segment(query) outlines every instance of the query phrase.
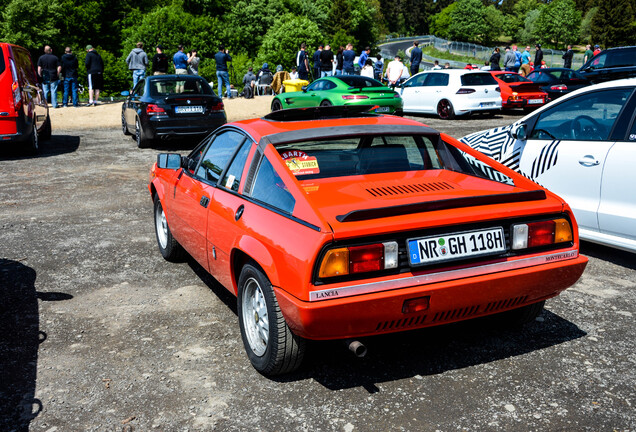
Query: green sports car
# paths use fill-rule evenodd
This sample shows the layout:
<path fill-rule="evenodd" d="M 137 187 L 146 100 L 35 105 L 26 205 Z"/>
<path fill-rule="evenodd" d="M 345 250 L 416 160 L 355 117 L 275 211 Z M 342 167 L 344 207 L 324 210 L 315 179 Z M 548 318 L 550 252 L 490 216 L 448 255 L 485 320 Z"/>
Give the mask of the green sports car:
<path fill-rule="evenodd" d="M 338 75 L 340 76 L 327 77 L 316 80 L 307 87 L 303 87 L 303 91 L 284 93 L 277 95 L 272 102 L 271 109 L 275 111 L 290 108 L 298 108 L 339 105 L 377 105 L 376 112 L 389 114 L 402 115 L 403 111 L 403 101 L 399 94 L 376 80 L 371 78 L 353 75 Z"/>

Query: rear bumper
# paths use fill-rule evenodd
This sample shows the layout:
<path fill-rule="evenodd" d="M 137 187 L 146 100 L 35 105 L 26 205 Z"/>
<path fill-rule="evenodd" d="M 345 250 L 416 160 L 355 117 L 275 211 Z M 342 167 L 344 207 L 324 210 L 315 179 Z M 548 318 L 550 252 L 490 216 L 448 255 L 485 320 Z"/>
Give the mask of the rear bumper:
<path fill-rule="evenodd" d="M 275 288 L 277 299 L 289 326 L 297 335 L 310 339 L 337 339 L 367 336 L 438 325 L 492 314 L 534 303 L 557 295 L 577 281 L 585 269 L 587 258 L 578 255 L 577 250 L 548 254 L 539 257 L 543 264 L 467 277 L 428 283 L 425 276 L 402 276 L 396 282 L 403 287 L 388 290 L 319 301 L 301 301 L 279 288 Z M 429 306 L 427 310 L 407 314 L 402 312 L 405 300 L 429 296 Z"/>
<path fill-rule="evenodd" d="M 32 125 L 32 120 L 27 121 L 23 115 L 17 115 L 19 116 L 7 117 L 0 117 L 0 143 L 20 143 L 28 141 L 31 137 Z"/>
<path fill-rule="evenodd" d="M 454 108 L 457 115 L 465 114 L 471 112 L 496 112 L 501 110 L 502 106 L 502 102 L 500 96 L 495 100 L 472 100 L 462 101 L 462 103 L 457 104 Z"/>
<path fill-rule="evenodd" d="M 170 118 L 154 116 L 146 119 L 144 126 L 144 131 L 150 139 L 164 139 L 177 137 L 206 135 L 223 125 L 227 122 L 225 112 L 204 117 L 188 118 L 181 118 L 177 120 Z"/>
<path fill-rule="evenodd" d="M 517 100 L 510 100 L 502 102 L 502 108 L 536 108 L 542 106 L 550 101 L 546 97 L 541 103 L 537 103 L 529 104 L 527 99 Z M 540 98 L 535 98 L 538 99 Z"/>

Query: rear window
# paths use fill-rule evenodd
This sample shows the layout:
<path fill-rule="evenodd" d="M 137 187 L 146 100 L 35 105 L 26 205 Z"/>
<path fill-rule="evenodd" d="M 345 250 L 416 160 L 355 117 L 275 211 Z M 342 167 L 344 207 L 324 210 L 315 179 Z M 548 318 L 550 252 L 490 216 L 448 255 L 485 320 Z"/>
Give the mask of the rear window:
<path fill-rule="evenodd" d="M 152 80 L 150 83 L 150 96 L 165 96 L 177 94 L 204 94 L 208 95 L 213 94 L 213 92 L 208 84 L 202 80 L 194 79 L 171 79 L 169 80 L 164 79 L 160 80 Z"/>
<path fill-rule="evenodd" d="M 506 83 L 528 82 L 532 82 L 530 80 L 518 74 L 514 73 L 509 73 L 511 74 L 499 74 L 498 73 L 497 78 Z"/>
<path fill-rule="evenodd" d="M 611 52 L 606 63 L 606 67 L 621 67 L 632 66 L 636 65 L 636 49 L 622 49 Z"/>
<path fill-rule="evenodd" d="M 495 80 L 490 73 L 471 73 L 467 74 L 461 76 L 461 82 L 463 86 L 469 86 L 492 85 L 497 85 Z"/>
<path fill-rule="evenodd" d="M 0 45 L 0 75 L 4 72 L 6 68 L 5 64 L 3 48 Z"/>
<path fill-rule="evenodd" d="M 366 77 L 349 75 L 341 76 L 336 77 L 346 84 L 350 86 L 358 88 L 373 87 L 384 87 L 384 85 L 378 81 L 374 79 Z"/>

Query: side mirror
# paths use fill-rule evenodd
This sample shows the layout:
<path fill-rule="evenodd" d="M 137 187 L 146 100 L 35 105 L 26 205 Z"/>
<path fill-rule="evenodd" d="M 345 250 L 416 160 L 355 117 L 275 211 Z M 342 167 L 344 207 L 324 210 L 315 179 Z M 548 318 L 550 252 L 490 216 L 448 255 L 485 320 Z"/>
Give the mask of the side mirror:
<path fill-rule="evenodd" d="M 516 125 L 515 125 L 510 129 L 509 134 L 513 139 L 524 141 L 527 139 L 527 127 L 525 123 L 521 123 Z"/>
<path fill-rule="evenodd" d="M 130 95 L 130 92 L 128 91 L 123 91 L 119 94 L 121 94 L 121 96 L 126 96 L 126 97 Z"/>
<path fill-rule="evenodd" d="M 307 92 L 307 86 L 302 86 L 301 89 L 303 92 Z"/>
<path fill-rule="evenodd" d="M 157 154 L 157 166 L 158 168 L 178 170 L 180 167 L 181 169 L 182 159 L 180 154 L 165 153 Z"/>

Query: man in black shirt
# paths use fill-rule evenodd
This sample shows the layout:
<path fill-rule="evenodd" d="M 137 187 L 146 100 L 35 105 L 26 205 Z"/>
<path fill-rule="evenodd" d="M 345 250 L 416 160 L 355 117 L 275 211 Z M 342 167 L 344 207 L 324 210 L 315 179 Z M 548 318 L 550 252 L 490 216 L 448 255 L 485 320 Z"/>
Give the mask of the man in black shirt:
<path fill-rule="evenodd" d="M 572 62 L 573 57 L 574 53 L 570 44 L 569 46 L 568 44 L 566 53 L 561 57 L 564 61 L 564 68 L 571 68 Z"/>
<path fill-rule="evenodd" d="M 306 51 L 306 43 L 302 42 L 299 50 L 296 56 L 296 63 L 298 70 L 298 78 L 304 80 L 308 80 L 309 70 L 309 66 L 308 57 Z"/>
<path fill-rule="evenodd" d="M 152 69 L 153 75 L 163 75 L 167 74 L 169 65 L 169 61 L 168 57 L 164 54 L 163 50 L 164 50 L 163 46 L 160 43 L 156 48 L 156 53 L 153 57 L 152 62 Z"/>
<path fill-rule="evenodd" d="M 313 72 L 313 79 L 317 79 L 320 78 L 321 74 L 321 67 L 320 56 L 322 52 L 323 48 L 323 47 L 322 43 L 314 53 L 312 58 L 314 71 Z"/>
<path fill-rule="evenodd" d="M 70 89 L 72 93 L 72 102 L 74 107 L 78 107 L 79 103 L 78 98 L 78 59 L 72 52 L 70 47 L 65 47 L 65 53 L 61 58 L 61 67 L 62 75 L 64 78 L 64 90 L 62 103 L 64 107 L 68 107 L 69 91 Z"/>
<path fill-rule="evenodd" d="M 321 50 L 320 58 L 321 72 L 321 77 L 332 76 L 333 72 L 333 53 L 330 48 L 330 45 L 327 44 L 322 52 Z"/>
<path fill-rule="evenodd" d="M 51 103 L 54 108 L 58 108 L 57 99 L 57 91 L 59 83 L 58 75 L 61 73 L 61 65 L 59 60 L 56 56 L 52 54 L 52 48 L 47 45 L 44 49 L 45 54 L 40 57 L 37 62 L 38 74 L 42 79 L 45 99 L 49 99 L 49 92 L 51 95 Z"/>
<path fill-rule="evenodd" d="M 87 54 L 85 60 L 85 65 L 87 70 L 89 91 L 89 106 L 95 106 L 98 101 L 100 90 L 103 89 L 103 80 L 104 64 L 101 57 L 91 45 L 86 45 Z"/>
<path fill-rule="evenodd" d="M 536 48 L 535 55 L 534 68 L 536 69 L 540 68 L 544 57 L 542 49 L 540 44 L 536 44 L 535 47 Z"/>

